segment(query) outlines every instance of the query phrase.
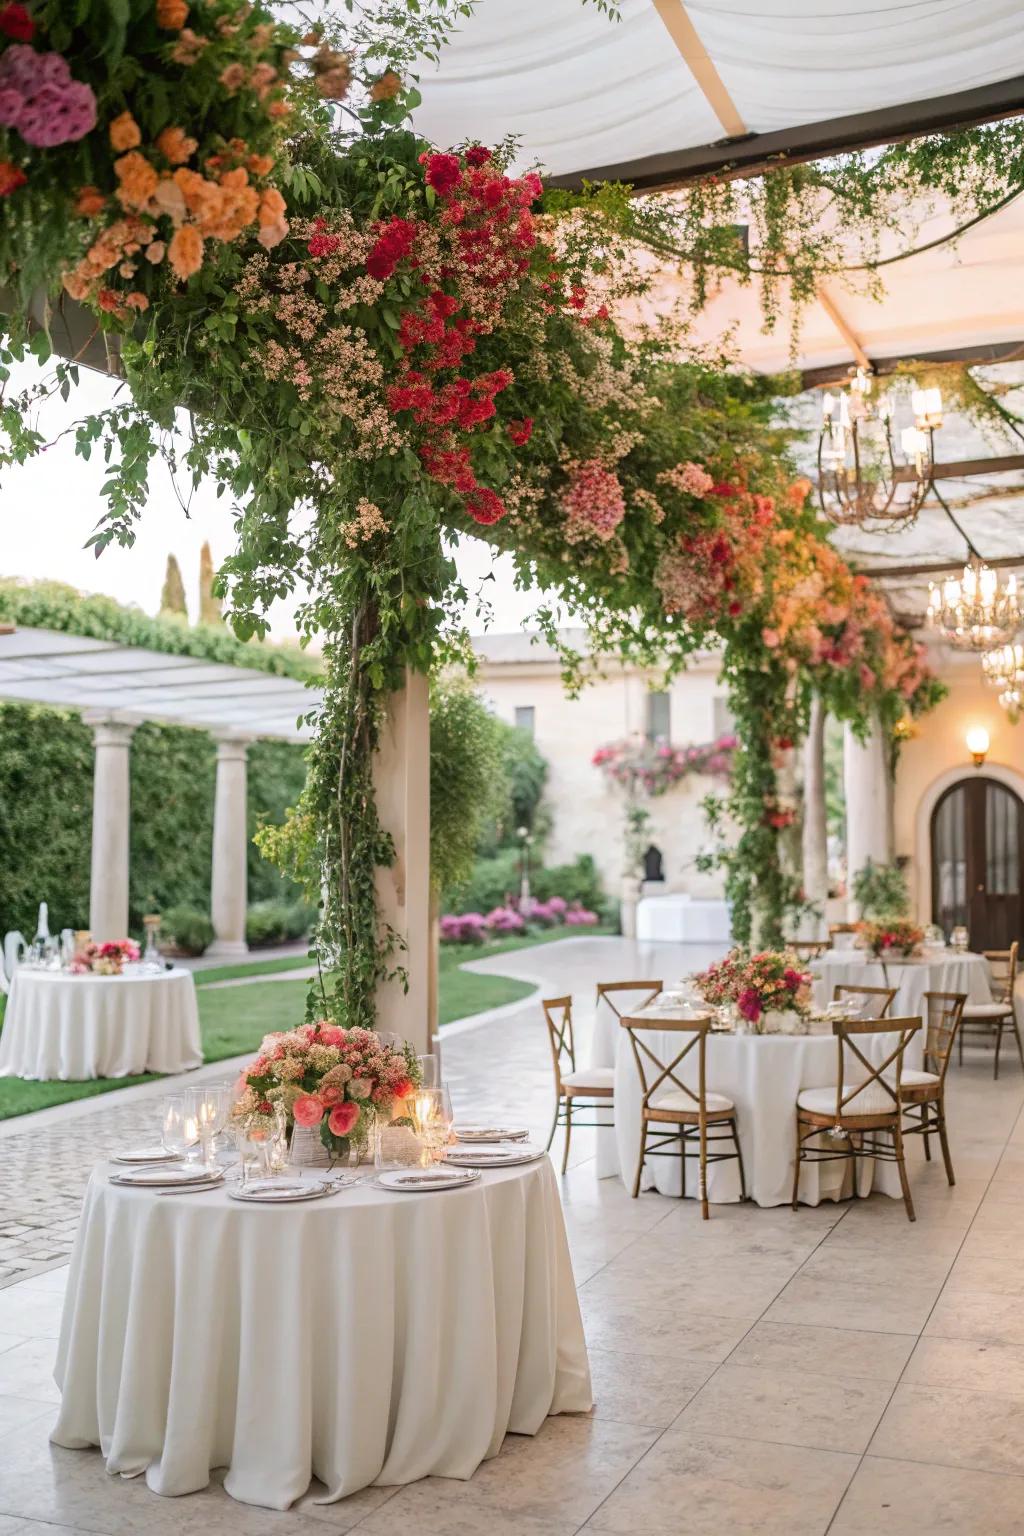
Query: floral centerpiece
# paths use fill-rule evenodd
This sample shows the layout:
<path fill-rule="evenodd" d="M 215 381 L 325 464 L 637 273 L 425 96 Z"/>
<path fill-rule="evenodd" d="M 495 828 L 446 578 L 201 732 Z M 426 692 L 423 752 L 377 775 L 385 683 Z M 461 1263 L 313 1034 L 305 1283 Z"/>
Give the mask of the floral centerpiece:
<path fill-rule="evenodd" d="M 108 976 L 120 976 L 125 963 L 137 962 L 141 956 L 138 944 L 129 937 L 108 941 L 99 944 L 90 942 L 76 952 L 68 968 L 72 974 L 94 974 Z"/>
<path fill-rule="evenodd" d="M 693 978 L 702 999 L 714 1006 L 732 1006 L 759 1032 L 764 1032 L 766 1016 L 773 1013 L 794 1013 L 803 1020 L 810 1012 L 810 973 L 804 970 L 793 952 L 768 950 L 749 955 L 740 949 L 734 949 L 724 958 Z"/>
<path fill-rule="evenodd" d="M 909 958 L 919 953 L 924 936 L 923 929 L 907 919 L 893 917 L 888 920 L 876 922 L 865 922 L 860 925 L 859 932 L 862 945 L 875 957 L 883 960 L 892 957 Z"/>
<path fill-rule="evenodd" d="M 385 1044 L 375 1032 L 361 1028 L 342 1029 L 327 1019 L 289 1031 L 267 1034 L 258 1055 L 240 1077 L 232 1118 L 245 1124 L 266 1116 L 269 1125 L 278 1104 L 284 1105 L 290 1127 L 319 1128 L 320 1139 L 333 1158 L 346 1158 L 351 1148 L 364 1149 L 375 1121 L 391 1121 L 396 1104 L 410 1097 L 422 1077 L 416 1056 L 408 1042 L 400 1049 Z"/>

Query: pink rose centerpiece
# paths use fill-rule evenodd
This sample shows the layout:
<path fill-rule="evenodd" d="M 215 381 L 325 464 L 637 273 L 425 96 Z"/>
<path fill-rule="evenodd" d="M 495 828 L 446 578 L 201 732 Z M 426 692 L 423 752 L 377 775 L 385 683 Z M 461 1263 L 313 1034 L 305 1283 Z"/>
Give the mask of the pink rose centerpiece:
<path fill-rule="evenodd" d="M 911 958 L 919 954 L 924 937 L 923 929 L 908 919 L 894 918 L 887 921 L 861 923 L 859 930 L 860 944 L 878 959 L 884 960 L 891 958 Z"/>
<path fill-rule="evenodd" d="M 758 1034 L 766 1031 L 766 1015 L 773 1013 L 794 1013 L 803 1020 L 809 1015 L 811 1002 L 811 975 L 801 967 L 797 957 L 790 951 L 764 951 L 749 955 L 735 948 L 726 957 L 695 977 L 694 982 L 703 999 L 713 1007 L 733 1006 Z"/>
<path fill-rule="evenodd" d="M 417 1057 L 408 1042 L 400 1049 L 384 1044 L 375 1032 L 361 1028 L 343 1029 L 327 1019 L 288 1031 L 271 1033 L 264 1038 L 258 1056 L 241 1075 L 232 1118 L 243 1123 L 274 1115 L 277 1103 L 284 1104 L 290 1126 L 319 1130 L 320 1139 L 333 1158 L 346 1158 L 351 1148 L 364 1148 L 375 1121 L 391 1121 L 396 1105 L 412 1095 L 421 1078 Z"/>
<path fill-rule="evenodd" d="M 141 950 L 135 941 L 127 937 L 122 939 L 109 941 L 100 944 L 90 943 L 76 953 L 69 967 L 71 974 L 93 974 L 109 976 L 121 975 L 125 963 L 138 962 Z"/>

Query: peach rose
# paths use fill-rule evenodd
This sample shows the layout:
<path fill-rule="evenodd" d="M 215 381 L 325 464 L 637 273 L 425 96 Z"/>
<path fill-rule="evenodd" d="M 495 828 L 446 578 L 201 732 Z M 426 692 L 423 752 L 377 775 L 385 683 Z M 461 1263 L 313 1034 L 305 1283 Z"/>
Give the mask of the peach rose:
<path fill-rule="evenodd" d="M 163 259 L 166 252 L 166 245 L 164 241 L 156 240 L 150 243 L 145 253 L 147 260 L 154 265 L 159 264 Z"/>
<path fill-rule="evenodd" d="M 235 62 L 225 67 L 219 77 L 220 83 L 229 94 L 236 92 L 245 82 L 246 76 L 244 68 L 240 63 Z"/>
<path fill-rule="evenodd" d="M 269 174 L 275 163 L 273 156 L 253 154 L 249 158 L 247 164 L 251 174 L 258 177 L 263 177 Z"/>
<path fill-rule="evenodd" d="M 286 204 L 282 195 L 276 188 L 268 187 L 262 193 L 259 206 L 259 225 L 271 225 L 282 219 L 286 212 Z"/>
<path fill-rule="evenodd" d="M 156 9 L 156 18 L 157 26 L 165 30 L 180 30 L 184 25 L 190 9 L 184 0 L 157 0 Z"/>
<path fill-rule="evenodd" d="M 168 248 L 167 258 L 172 269 L 181 281 L 185 281 L 202 267 L 204 244 L 201 235 L 194 225 L 185 224 L 175 232 Z"/>
<path fill-rule="evenodd" d="M 306 1094 L 297 1098 L 293 1106 L 293 1116 L 296 1124 L 302 1127 L 313 1127 L 321 1123 L 324 1112 L 324 1105 L 317 1096 Z"/>
<path fill-rule="evenodd" d="M 181 165 L 188 161 L 195 152 L 199 142 L 194 138 L 188 137 L 180 127 L 168 126 L 156 137 L 156 147 L 172 165 Z"/>
<path fill-rule="evenodd" d="M 375 103 L 392 100 L 398 95 L 402 88 L 402 81 L 397 73 L 389 69 L 371 85 L 369 93 L 370 100 Z"/>
<path fill-rule="evenodd" d="M 149 300 L 146 294 L 140 291 L 133 291 L 127 294 L 125 301 L 127 306 L 141 313 L 149 308 Z"/>
<path fill-rule="evenodd" d="M 141 143 L 141 133 L 134 119 L 129 111 L 124 111 L 119 116 L 112 120 L 109 126 L 109 135 L 112 148 L 119 153 L 135 148 Z"/>
<path fill-rule="evenodd" d="M 155 170 L 145 157 L 136 151 L 131 151 L 114 162 L 114 169 L 120 183 L 117 196 L 123 206 L 130 209 L 140 210 L 146 206 L 156 190 L 159 179 Z"/>
<path fill-rule="evenodd" d="M 282 219 L 272 224 L 260 226 L 257 237 L 260 244 L 266 249 L 271 249 L 280 243 L 288 235 L 290 227 L 287 221 Z"/>
<path fill-rule="evenodd" d="M 345 1102 L 336 1106 L 331 1110 L 328 1122 L 329 1130 L 335 1135 L 341 1137 L 347 1137 L 354 1128 L 360 1117 L 360 1110 L 357 1104 Z"/>
<path fill-rule="evenodd" d="M 103 194 L 96 186 L 86 185 L 79 189 L 75 202 L 75 213 L 81 217 L 93 217 L 99 214 L 104 208 L 106 200 Z"/>
<path fill-rule="evenodd" d="M 186 200 L 183 190 L 174 180 L 166 177 L 161 179 L 153 195 L 153 201 L 159 211 L 171 218 L 176 227 L 184 222 L 187 213 Z"/>

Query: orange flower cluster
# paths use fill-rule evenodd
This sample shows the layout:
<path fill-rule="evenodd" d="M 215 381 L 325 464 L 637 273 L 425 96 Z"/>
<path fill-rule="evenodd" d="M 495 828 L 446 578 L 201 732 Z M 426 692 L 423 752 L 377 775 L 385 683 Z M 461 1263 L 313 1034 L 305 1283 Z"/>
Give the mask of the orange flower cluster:
<path fill-rule="evenodd" d="M 74 198 L 74 211 L 80 218 L 108 220 L 75 268 L 64 274 L 64 287 L 73 298 L 97 303 L 102 310 L 124 316 L 147 306 L 147 296 L 137 288 L 116 291 L 112 272 L 130 285 L 143 256 L 153 268 L 163 264 L 183 283 L 202 268 L 210 242 L 232 242 L 250 230 L 267 250 L 280 242 L 289 231 L 284 198 L 276 188 L 260 185 L 275 167 L 273 155 L 252 152 L 244 139 L 236 138 L 200 158 L 200 140 L 177 123 L 162 128 L 149 145 L 131 110 L 124 110 L 107 124 L 114 184 L 107 192 L 92 184 L 79 187 Z M 229 46 L 236 55 L 219 73 L 220 86 L 230 96 L 243 89 L 253 93 L 267 119 L 279 118 L 288 112 L 278 68 L 265 56 L 273 48 L 275 29 L 271 23 L 251 26 L 251 6 L 239 3 L 234 12 L 218 16 L 212 36 L 200 36 L 185 25 L 191 12 L 186 0 L 156 0 L 155 21 L 161 30 L 179 33 L 170 53 L 174 62 L 189 68 L 209 46 Z M 211 26 L 204 16 L 202 31 Z"/>

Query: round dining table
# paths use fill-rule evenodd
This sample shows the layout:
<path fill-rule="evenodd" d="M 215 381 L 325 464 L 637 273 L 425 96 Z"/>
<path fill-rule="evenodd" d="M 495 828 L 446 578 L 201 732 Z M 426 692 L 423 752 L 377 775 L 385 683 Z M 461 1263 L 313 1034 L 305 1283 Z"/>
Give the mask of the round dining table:
<path fill-rule="evenodd" d="M 990 971 L 988 963 L 982 955 L 971 952 L 961 952 L 944 947 L 924 948 L 920 956 L 904 959 L 877 960 L 862 949 L 831 949 L 809 964 L 813 977 L 813 993 L 816 1006 L 823 1008 L 831 1001 L 836 985 L 860 985 L 896 988 L 896 995 L 889 1010 L 890 1018 L 922 1016 L 922 999 L 926 991 L 966 993 L 968 1003 L 977 1004 L 991 1002 Z"/>
<path fill-rule="evenodd" d="M 198 1067 L 203 1061 L 196 993 L 192 973 L 180 967 L 153 973 L 127 972 L 117 976 L 74 974 L 22 965 L 15 970 L 0 1036 L 0 1075 L 38 1081 L 116 1078 L 150 1072 L 172 1074 Z"/>
<path fill-rule="evenodd" d="M 205 1488 L 214 1468 L 227 1468 L 224 1489 L 241 1502 L 284 1511 L 319 1479 L 318 1502 L 331 1503 L 372 1484 L 399 1485 L 430 1475 L 467 1480 L 483 1460 L 496 1455 L 507 1432 L 535 1435 L 549 1414 L 588 1411 L 592 1405 L 589 1367 L 555 1175 L 547 1156 L 528 1164 L 484 1172 L 478 1182 L 439 1192 L 391 1192 L 370 1178 L 321 1200 L 259 1205 L 233 1201 L 225 1187 L 169 1195 L 109 1183 L 111 1165 L 98 1165 L 89 1184 L 71 1262 L 55 1374 L 63 1398 L 51 1440 L 71 1449 L 100 1446 L 108 1473 L 144 1476 L 154 1493 L 178 1496 Z"/>
<path fill-rule="evenodd" d="M 804 1089 L 826 1087 L 838 1081 L 838 1045 L 829 1024 L 821 1022 L 808 1034 L 710 1033 L 706 1043 L 706 1080 L 708 1090 L 729 1097 L 735 1105 L 748 1197 L 763 1208 L 788 1204 L 792 1200 L 797 1095 Z M 598 1131 L 598 1175 L 619 1174 L 631 1190 L 640 1148 L 642 1088 L 628 1033 L 606 1008 L 595 1015 L 594 1064 L 614 1066 L 614 1130 Z M 846 1161 L 806 1162 L 800 1172 L 800 1201 L 814 1206 L 825 1199 L 841 1199 L 849 1190 L 853 1165 Z M 872 1189 L 902 1199 L 897 1169 L 894 1164 L 861 1156 L 858 1160 L 858 1194 L 867 1195 Z M 646 1158 L 640 1187 L 678 1196 L 681 1191 L 681 1164 L 679 1158 L 657 1155 Z M 732 1160 L 708 1164 L 708 1199 L 715 1204 L 741 1200 L 738 1163 Z M 654 1029 L 643 1037 L 664 1064 L 672 1061 L 684 1044 L 686 1036 Z M 882 1063 L 898 1039 L 887 1032 L 860 1043 L 870 1061 Z M 924 1046 L 920 1032 L 913 1037 L 905 1054 L 905 1066 L 920 1068 Z M 697 1158 L 686 1159 L 686 1194 L 695 1197 L 698 1189 Z M 678 1075 L 690 1087 L 696 1089 L 696 1052 L 690 1053 Z M 637 1014 L 656 1023 L 660 1011 L 647 1008 Z M 857 1080 L 847 1059 L 846 1081 Z"/>

